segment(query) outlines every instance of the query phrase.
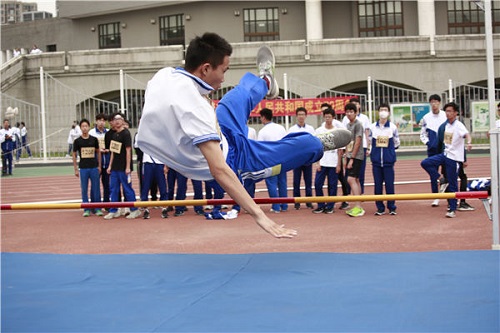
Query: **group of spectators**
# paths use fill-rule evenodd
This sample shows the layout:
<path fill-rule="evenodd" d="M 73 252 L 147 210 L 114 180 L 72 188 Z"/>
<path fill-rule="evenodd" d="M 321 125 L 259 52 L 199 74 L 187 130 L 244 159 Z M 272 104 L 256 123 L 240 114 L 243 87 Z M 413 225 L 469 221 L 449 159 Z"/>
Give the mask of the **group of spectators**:
<path fill-rule="evenodd" d="M 3 126 L 0 130 L 1 153 L 2 163 L 2 176 L 12 176 L 14 157 L 17 164 L 19 162 L 24 148 L 29 158 L 32 158 L 32 154 L 28 142 L 28 132 L 24 121 L 18 122 L 12 127 L 9 119 L 4 119 Z"/>
<path fill-rule="evenodd" d="M 91 129 L 89 120 L 83 119 L 78 123 L 73 124 L 68 137 L 69 149 L 72 155 L 75 175 L 80 179 L 82 199 L 82 203 L 95 202 L 122 202 L 122 194 L 125 201 L 132 202 L 136 201 L 136 194 L 132 185 L 132 176 L 133 168 L 132 149 L 135 149 L 137 157 L 137 170 L 141 201 L 174 200 L 174 187 L 177 186 L 175 193 L 176 200 L 186 200 L 187 184 L 188 179 L 173 169 L 167 167 L 157 159 L 142 152 L 134 142 L 131 135 L 128 122 L 121 113 L 115 113 L 108 117 L 103 114 L 97 114 L 95 121 L 95 127 Z M 141 215 L 145 219 L 151 218 L 151 210 L 145 207 L 142 211 L 136 208 L 111 208 L 106 209 L 107 213 L 105 216 L 102 208 L 90 209 L 84 209 L 83 216 L 88 217 L 93 213 L 97 216 L 103 216 L 106 220 L 125 216 L 130 219 L 135 219 Z M 214 181 L 205 181 L 206 198 L 222 199 L 225 191 Z M 174 211 L 174 216 L 182 216 L 187 210 L 187 206 L 163 207 L 161 213 L 161 218 L 167 218 L 170 211 Z M 192 180 L 193 189 L 195 193 L 194 199 L 203 199 L 203 181 Z M 222 206 L 210 207 L 194 206 L 194 210 L 197 215 L 205 215 L 204 209 L 213 209 L 213 214 L 221 212 Z M 108 120 L 111 128 L 105 127 Z M 101 184 L 103 198 L 101 199 Z M 90 199 L 89 196 L 89 182 L 90 184 Z M 152 201 L 152 206 L 156 206 Z"/>
<path fill-rule="evenodd" d="M 370 123 L 369 118 L 362 113 L 359 100 L 353 97 L 343 110 L 333 110 L 329 104 L 321 104 L 323 123 L 316 129 L 306 123 L 307 109 L 303 107 L 296 108 L 296 123 L 287 132 L 283 126 L 273 122 L 272 110 L 265 108 L 260 111 L 260 118 L 264 127 L 257 133 L 251 129 L 248 135 L 250 139 L 261 141 L 278 141 L 289 133 L 303 131 L 317 135 L 338 128 L 347 128 L 352 134 L 351 143 L 344 148 L 324 152 L 323 157 L 313 165 L 304 165 L 293 170 L 293 197 L 301 197 L 301 177 L 304 181 L 306 197 L 312 197 L 313 171 L 315 194 L 318 198 L 324 195 L 325 180 L 328 196 L 336 196 L 339 181 L 344 196 L 364 194 L 364 182 L 367 157 L 370 156 L 374 183 L 374 194 L 389 194 L 395 194 L 395 183 L 394 166 L 396 162 L 396 151 L 400 144 L 398 129 L 390 119 L 390 106 L 386 104 L 378 105 L 376 117 L 377 121 Z M 133 168 L 132 151 L 134 147 L 137 157 L 137 170 L 141 201 L 149 201 L 164 200 L 185 200 L 188 179 L 176 170 L 169 168 L 156 158 L 144 153 L 136 146 L 128 129 L 129 124 L 122 114 L 116 113 L 108 117 L 103 114 L 96 115 L 94 128 L 90 129 L 90 122 L 86 119 L 74 123 L 68 138 L 69 152 L 72 156 L 76 176 L 80 178 L 83 202 L 89 202 L 87 183 L 91 183 L 90 202 L 101 202 L 100 178 L 103 190 L 103 202 L 120 202 L 123 194 L 125 201 L 135 201 L 136 197 L 130 178 Z M 420 163 L 430 177 L 432 193 L 448 191 L 454 192 L 459 190 L 457 178 L 461 180 L 460 191 L 467 191 L 467 176 L 464 170 L 467 166 L 466 151 L 471 149 L 471 136 L 463 124 L 458 120 L 459 108 L 455 103 L 447 103 L 441 111 L 441 99 L 437 94 L 429 97 L 431 111 L 422 118 L 420 139 L 427 148 L 427 158 Z M 225 192 L 215 180 L 207 181 L 191 180 L 194 193 L 193 199 L 203 199 L 205 186 L 205 199 L 222 199 Z M 287 197 L 287 173 L 278 171 L 265 179 L 270 198 Z M 136 208 L 108 208 L 104 219 L 113 219 L 124 215 L 132 219 L 141 216 L 148 220 L 151 216 L 150 207 L 140 210 Z M 375 201 L 376 216 L 398 214 L 395 201 Z M 365 214 L 360 201 L 354 201 L 351 208 L 347 202 L 339 203 L 338 209 L 345 210 L 349 216 L 359 217 Z M 314 208 L 312 201 L 305 205 L 316 214 L 322 213 L 330 214 L 335 212 L 334 202 L 318 202 Z M 446 217 L 456 217 L 455 210 L 475 210 L 462 198 L 459 204 L 454 200 L 449 200 Z M 221 217 L 221 206 L 210 207 L 194 206 L 194 214 L 213 217 Z M 173 211 L 175 216 L 182 216 L 189 209 L 185 206 L 162 207 L 161 218 L 168 218 L 168 212 Z M 288 211 L 288 203 L 273 203 L 270 212 L 279 213 Z M 255 182 L 247 179 L 243 183 L 250 196 L 255 196 Z M 6 119 L 2 134 L 2 150 L 11 130 Z M 96 209 L 92 212 L 99 216 L 105 215 L 101 209 Z M 83 216 L 90 216 L 92 210 L 85 208 Z M 432 207 L 439 207 L 439 199 L 432 201 Z M 240 207 L 236 205 L 232 208 L 235 214 L 239 213 Z M 295 204 L 293 209 L 300 210 L 301 204 Z M 105 127 L 108 119 L 111 129 Z M 203 208 L 213 210 L 206 214 Z M 77 166 L 77 156 L 81 157 Z"/>
<path fill-rule="evenodd" d="M 321 105 L 324 123 L 316 129 L 305 123 L 308 110 L 302 107 L 296 109 L 296 117 L 297 123 L 290 128 L 289 133 L 302 131 L 314 134 L 322 133 L 341 127 L 347 128 L 352 134 L 351 143 L 342 149 L 325 152 L 322 159 L 312 165 L 305 165 L 293 170 L 293 197 L 300 197 L 300 184 L 303 177 L 306 197 L 312 197 L 313 170 L 315 172 L 314 184 L 316 196 L 323 196 L 324 183 L 327 178 L 327 196 L 336 196 L 339 181 L 344 196 L 351 194 L 357 196 L 364 194 L 364 182 L 367 157 L 370 157 L 374 182 L 374 195 L 383 194 L 385 188 L 385 194 L 395 194 L 395 182 L 394 166 L 396 162 L 396 149 L 401 145 L 397 127 L 390 119 L 390 106 L 386 104 L 378 105 L 376 117 L 377 121 L 370 123 L 368 117 L 362 113 L 359 100 L 353 97 L 343 110 L 333 111 L 328 103 Z M 466 191 L 468 182 L 465 170 L 467 166 L 466 153 L 472 149 L 472 139 L 467 129 L 459 119 L 459 106 L 454 103 L 447 103 L 441 111 L 441 99 L 439 95 L 431 95 L 428 99 L 432 109 L 422 118 L 420 140 L 427 148 L 427 158 L 422 161 L 421 166 L 430 176 L 432 193 Z M 260 114 L 264 127 L 258 135 L 259 140 L 278 140 L 287 134 L 283 127 L 272 122 L 272 111 L 264 108 Z M 270 197 L 287 197 L 286 173 L 265 179 Z M 475 209 L 463 199 L 456 200 L 450 199 L 445 217 L 452 218 L 456 216 L 456 211 L 470 211 Z M 381 201 L 375 201 L 376 210 L 375 215 L 397 215 L 397 207 L 394 200 L 390 200 L 385 203 Z M 345 210 L 348 215 L 354 217 L 364 216 L 365 212 L 359 201 L 355 201 L 351 210 L 347 202 L 339 203 L 339 209 Z M 315 209 L 310 202 L 305 205 L 317 214 L 322 213 L 330 214 L 335 211 L 333 202 L 325 203 L 318 202 Z M 270 212 L 279 213 L 288 210 L 287 204 L 273 204 Z M 439 199 L 435 199 L 430 206 L 439 207 Z M 294 209 L 301 209 L 300 204 L 295 204 Z M 500 129 L 500 119 L 495 123 Z M 500 102 L 497 107 L 500 117 Z M 459 189 L 457 177 L 461 180 Z M 271 131 L 275 136 L 268 136 Z"/>

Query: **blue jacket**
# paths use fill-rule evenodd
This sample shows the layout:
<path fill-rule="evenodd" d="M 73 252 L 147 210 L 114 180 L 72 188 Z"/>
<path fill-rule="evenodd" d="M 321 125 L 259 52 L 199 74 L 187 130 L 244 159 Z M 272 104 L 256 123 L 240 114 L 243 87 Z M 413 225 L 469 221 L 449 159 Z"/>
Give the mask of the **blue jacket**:
<path fill-rule="evenodd" d="M 382 128 L 378 122 L 374 123 L 370 126 L 370 133 L 369 137 L 371 145 L 370 159 L 373 165 L 381 167 L 394 165 L 397 159 L 396 156 L 396 149 L 399 148 L 400 142 L 397 127 L 388 120 Z"/>

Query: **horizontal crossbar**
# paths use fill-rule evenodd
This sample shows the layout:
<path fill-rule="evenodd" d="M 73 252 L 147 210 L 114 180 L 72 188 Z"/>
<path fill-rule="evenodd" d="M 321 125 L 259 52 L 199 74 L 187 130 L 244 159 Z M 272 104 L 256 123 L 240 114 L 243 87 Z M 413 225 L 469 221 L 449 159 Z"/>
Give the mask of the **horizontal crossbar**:
<path fill-rule="evenodd" d="M 253 200 L 258 204 L 271 204 L 275 203 L 284 204 L 327 202 L 380 201 L 395 200 L 393 201 L 410 200 L 447 199 L 470 199 L 474 198 L 481 199 L 487 199 L 489 194 L 485 191 L 472 191 L 470 192 L 440 193 L 425 193 L 403 194 L 381 195 L 338 196 L 293 197 L 279 198 L 257 198 Z M 202 199 L 200 200 L 179 200 L 157 201 L 116 202 L 88 203 L 26 203 L 0 204 L 0 210 L 31 210 L 54 209 L 87 209 L 110 208 L 124 208 L 160 206 L 162 207 L 175 206 L 193 206 L 216 205 L 226 205 L 237 204 L 233 199 Z"/>

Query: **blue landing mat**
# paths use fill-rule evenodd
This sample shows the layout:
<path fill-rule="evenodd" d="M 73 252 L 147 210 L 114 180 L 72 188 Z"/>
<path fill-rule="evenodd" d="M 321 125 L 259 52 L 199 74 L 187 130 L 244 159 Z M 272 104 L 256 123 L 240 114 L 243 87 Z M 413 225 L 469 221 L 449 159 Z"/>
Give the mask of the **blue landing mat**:
<path fill-rule="evenodd" d="M 69 255 L 2 253 L 1 320 L 2 332 L 122 332 L 228 332 L 279 332 L 387 331 L 398 332 L 499 332 L 499 251 L 454 251 L 444 252 L 368 254 L 292 253 L 223 255 L 191 254 L 111 255 Z"/>

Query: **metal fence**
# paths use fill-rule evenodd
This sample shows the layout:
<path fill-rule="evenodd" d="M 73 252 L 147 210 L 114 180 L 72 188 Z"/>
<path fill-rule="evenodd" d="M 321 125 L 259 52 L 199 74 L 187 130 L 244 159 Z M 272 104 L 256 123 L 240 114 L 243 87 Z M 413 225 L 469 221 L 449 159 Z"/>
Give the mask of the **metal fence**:
<path fill-rule="evenodd" d="M 128 74 L 124 73 L 119 78 L 124 81 L 120 86 L 120 91 L 122 106 L 118 103 L 89 96 L 61 82 L 41 69 L 45 104 L 43 113 L 41 106 L 23 101 L 2 92 L 1 97 L 1 108 L 4 113 L 9 108 L 17 108 L 18 112 L 11 120 L 12 125 L 18 122 L 25 122 L 28 132 L 31 150 L 34 156 L 41 156 L 46 148 L 48 158 L 61 158 L 66 155 L 68 148 L 68 134 L 74 121 L 86 118 L 93 124 L 96 114 L 100 113 L 109 114 L 122 110 L 131 122 L 133 129 L 137 127 L 143 109 L 146 84 Z M 392 105 L 404 103 L 428 103 L 428 97 L 432 93 L 399 87 L 367 78 L 368 95 L 326 89 L 285 75 L 284 79 L 285 85 L 280 91 L 282 96 L 287 96 L 291 98 L 315 98 L 355 96 L 360 99 L 362 107 L 374 122 L 375 118 L 373 111 L 381 102 L 387 102 Z M 475 102 L 487 101 L 487 88 L 459 83 L 448 80 L 449 91 L 437 92 L 442 98 L 443 105 L 449 101 L 454 101 L 461 106 L 461 119 L 471 131 L 475 144 L 488 144 L 488 139 L 485 131 L 477 131 L 477 126 L 473 126 Z M 419 133 L 401 134 L 402 146 L 421 148 Z M 214 100 L 220 99 L 235 86 L 227 82 L 223 87 L 212 94 Z M 306 121 L 317 128 L 322 122 L 322 116 L 311 115 Z M 276 122 L 285 125 L 294 123 L 292 117 L 281 116 L 274 118 Z M 257 129 L 261 127 L 259 118 L 255 117 L 249 120 L 249 125 Z M 500 101 L 500 89 L 495 89 L 495 98 Z M 45 113 L 45 129 L 42 128 L 42 117 Z M 23 158 L 27 151 L 23 151 Z M 45 141 L 43 137 L 45 132 Z"/>
<path fill-rule="evenodd" d="M 84 118 L 88 119 L 92 125 L 98 113 L 110 114 L 119 110 L 119 104 L 112 102 L 89 96 L 63 83 L 42 70 L 41 75 L 44 81 L 43 85 L 44 89 L 45 110 L 46 140 L 47 157 L 64 157 L 68 152 L 68 135 L 74 121 L 78 121 Z"/>
<path fill-rule="evenodd" d="M 27 132 L 27 138 L 26 138 L 30 151 L 34 157 L 40 156 L 42 149 L 42 124 L 41 119 L 40 106 L 17 99 L 5 93 L 1 93 L 0 98 L 0 108 L 2 111 L 2 119 L 9 118 L 11 126 L 15 126 L 19 127 L 18 123 L 24 122 Z M 10 108 L 18 111 L 12 117 L 6 117 L 6 111 Z M 22 157 L 27 157 L 27 149 L 21 149 Z M 14 156 L 16 156 L 15 152 Z"/>
<path fill-rule="evenodd" d="M 131 122 L 132 127 L 136 128 L 138 126 L 144 104 L 145 92 L 147 84 L 138 80 L 129 74 L 120 71 L 120 75 L 123 75 L 123 88 L 120 92 L 120 96 L 124 97 L 120 99 L 122 100 L 124 105 L 122 110 L 125 114 L 127 119 Z"/>
<path fill-rule="evenodd" d="M 367 103 L 368 99 L 366 94 L 359 94 L 355 93 L 338 91 L 326 89 L 324 87 L 316 86 L 311 84 L 292 77 L 287 78 L 287 84 L 288 96 L 291 98 L 316 98 L 339 97 L 355 97 L 359 99 L 363 110 L 367 110 Z M 312 126 L 317 127 L 323 122 L 322 115 L 315 115 L 308 121 Z M 286 122 L 282 119 L 283 123 Z"/>

